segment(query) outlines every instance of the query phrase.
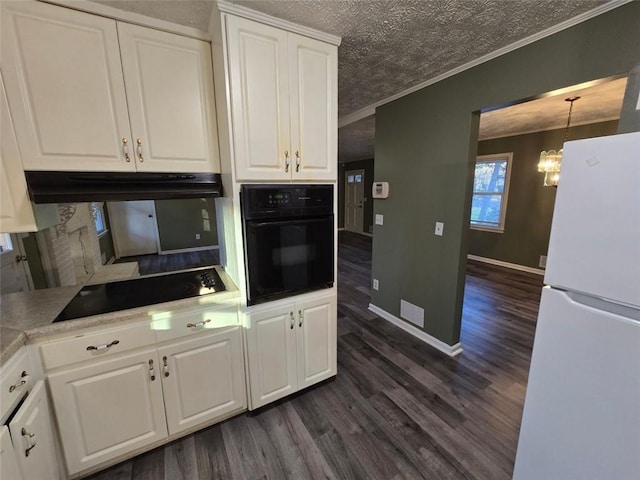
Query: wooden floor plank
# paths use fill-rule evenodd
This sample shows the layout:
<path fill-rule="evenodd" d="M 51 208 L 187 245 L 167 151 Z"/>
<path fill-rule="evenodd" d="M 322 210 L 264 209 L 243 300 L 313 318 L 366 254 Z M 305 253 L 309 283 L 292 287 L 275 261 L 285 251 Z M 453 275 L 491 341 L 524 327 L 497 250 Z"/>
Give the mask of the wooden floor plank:
<path fill-rule="evenodd" d="M 93 480 L 219 480 L 343 479 L 364 480 L 440 479 L 497 480 L 511 478 L 543 277 L 470 261 L 467 273 L 461 339 L 464 352 L 453 360 L 367 310 L 370 302 L 371 261 L 371 237 L 340 231 L 338 263 L 338 377 L 259 410 L 243 414 L 122 463 L 89 478 Z M 154 266 L 153 259 L 144 259 L 146 268 L 164 269 L 198 260 L 178 257 Z"/>

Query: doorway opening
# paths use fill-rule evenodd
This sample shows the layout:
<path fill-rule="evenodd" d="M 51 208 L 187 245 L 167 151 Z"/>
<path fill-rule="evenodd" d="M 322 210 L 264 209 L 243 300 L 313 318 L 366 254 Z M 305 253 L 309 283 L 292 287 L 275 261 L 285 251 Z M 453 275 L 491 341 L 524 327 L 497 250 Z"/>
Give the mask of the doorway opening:
<path fill-rule="evenodd" d="M 352 232 L 359 233 L 363 233 L 364 211 L 364 198 L 365 172 L 362 168 L 358 170 L 350 170 L 346 172 L 344 180 L 345 184 L 345 229 Z"/>

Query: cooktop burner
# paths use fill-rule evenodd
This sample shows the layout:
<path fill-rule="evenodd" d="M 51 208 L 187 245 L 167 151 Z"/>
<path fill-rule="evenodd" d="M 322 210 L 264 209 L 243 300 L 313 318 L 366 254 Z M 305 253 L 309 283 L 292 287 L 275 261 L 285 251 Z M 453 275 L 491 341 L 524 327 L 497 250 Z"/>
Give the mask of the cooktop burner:
<path fill-rule="evenodd" d="M 54 321 L 56 322 L 144 306 L 188 298 L 195 297 L 225 290 L 225 286 L 214 268 L 209 268 L 164 275 L 86 286 L 81 289 Z"/>

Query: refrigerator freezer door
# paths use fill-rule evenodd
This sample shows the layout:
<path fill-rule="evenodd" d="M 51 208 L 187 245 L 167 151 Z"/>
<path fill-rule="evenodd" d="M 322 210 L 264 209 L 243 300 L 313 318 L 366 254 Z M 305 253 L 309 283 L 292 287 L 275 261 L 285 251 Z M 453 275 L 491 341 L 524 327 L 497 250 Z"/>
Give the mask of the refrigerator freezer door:
<path fill-rule="evenodd" d="M 640 133 L 626 134 L 569 142 L 565 146 L 560 178 L 555 204 L 545 278 L 545 284 L 591 295 L 634 306 L 640 306 Z"/>
<path fill-rule="evenodd" d="M 637 478 L 640 471 L 640 321 L 593 308 L 574 301 L 569 293 L 545 287 L 543 291 L 532 357 L 513 480 L 533 480 L 548 479 L 579 480 L 628 479 Z"/>

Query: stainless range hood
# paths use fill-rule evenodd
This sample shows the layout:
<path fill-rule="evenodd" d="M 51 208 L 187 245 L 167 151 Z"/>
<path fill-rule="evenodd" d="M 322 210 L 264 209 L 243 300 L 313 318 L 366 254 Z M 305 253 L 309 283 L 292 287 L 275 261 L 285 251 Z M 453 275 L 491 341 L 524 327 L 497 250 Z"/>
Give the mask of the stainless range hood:
<path fill-rule="evenodd" d="M 105 173 L 89 172 L 69 172 L 25 171 L 30 197 L 35 204 L 54 203 L 72 203 L 94 201 L 160 200 L 167 199 L 217 197 L 222 195 L 222 186 L 220 174 L 204 173 L 147 173 L 109 172 Z"/>

